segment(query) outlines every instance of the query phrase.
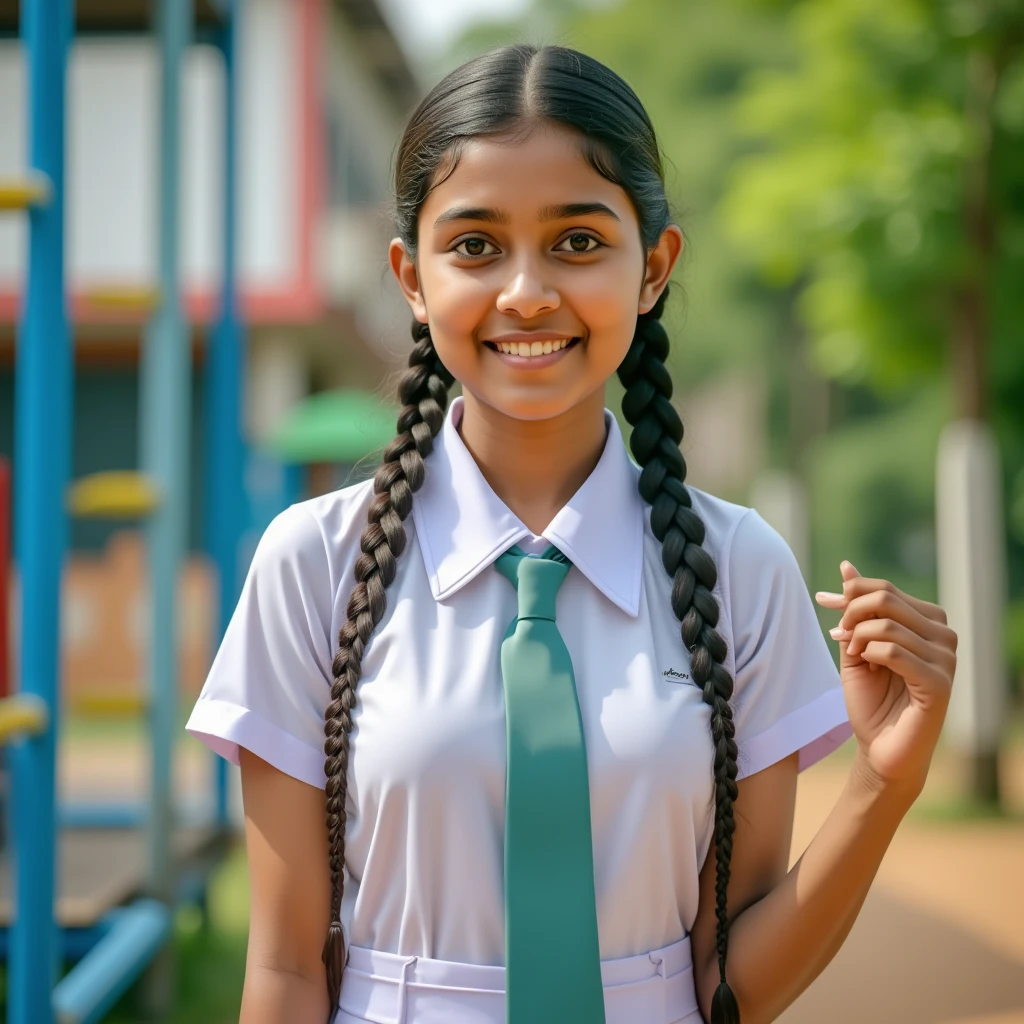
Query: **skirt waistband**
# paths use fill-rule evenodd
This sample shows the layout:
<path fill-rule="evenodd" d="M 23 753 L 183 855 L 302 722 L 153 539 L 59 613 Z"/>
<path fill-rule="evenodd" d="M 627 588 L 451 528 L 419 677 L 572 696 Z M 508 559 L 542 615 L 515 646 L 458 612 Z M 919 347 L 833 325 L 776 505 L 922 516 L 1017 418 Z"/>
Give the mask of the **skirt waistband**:
<path fill-rule="evenodd" d="M 357 947 L 350 947 L 334 1024 L 505 1024 L 505 967 L 484 966 L 398 955 Z M 689 936 L 677 942 L 646 954 L 601 962 L 607 1024 L 702 1024 L 694 987 Z"/>

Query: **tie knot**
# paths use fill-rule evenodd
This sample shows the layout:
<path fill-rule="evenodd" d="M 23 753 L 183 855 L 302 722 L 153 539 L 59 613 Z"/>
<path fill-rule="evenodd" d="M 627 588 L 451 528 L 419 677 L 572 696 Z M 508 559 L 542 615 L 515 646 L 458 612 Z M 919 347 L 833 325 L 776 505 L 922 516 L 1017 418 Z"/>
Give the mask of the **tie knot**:
<path fill-rule="evenodd" d="M 518 616 L 520 620 L 529 618 L 555 620 L 556 595 L 568 572 L 570 562 L 554 546 L 550 546 L 540 555 L 528 555 L 516 545 L 498 557 L 496 567 L 516 588 L 518 596 Z"/>

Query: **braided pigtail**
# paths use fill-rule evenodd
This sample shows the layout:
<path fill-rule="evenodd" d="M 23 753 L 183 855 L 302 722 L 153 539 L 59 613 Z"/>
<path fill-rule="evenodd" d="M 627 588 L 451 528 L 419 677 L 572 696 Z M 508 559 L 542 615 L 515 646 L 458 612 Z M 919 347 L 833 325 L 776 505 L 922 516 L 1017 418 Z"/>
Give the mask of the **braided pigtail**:
<path fill-rule="evenodd" d="M 728 937 L 727 895 L 734 828 L 733 804 L 737 795 L 737 746 L 730 702 L 734 682 L 723 665 L 727 650 L 725 639 L 716 630 L 720 609 L 712 591 L 718 576 L 713 557 L 702 547 L 706 527 L 694 510 L 685 483 L 686 465 L 679 447 L 684 426 L 671 402 L 672 382 L 665 363 L 670 343 L 660 319 L 668 293 L 664 291 L 653 308 L 639 317 L 632 344 L 617 373 L 625 389 L 622 412 L 631 427 L 630 447 L 642 470 L 638 485 L 642 497 L 651 507 L 651 529 L 662 545 L 662 562 L 673 580 L 671 604 L 680 621 L 683 644 L 691 652 L 691 674 L 711 712 L 710 720 L 714 751 L 717 946 L 720 982 L 712 1001 L 711 1024 L 739 1024 L 738 1004 L 726 980 Z"/>
<path fill-rule="evenodd" d="M 332 1015 L 338 1003 L 346 956 L 341 920 L 345 842 L 347 778 L 350 732 L 363 656 L 371 635 L 386 611 L 386 589 L 396 575 L 396 561 L 407 545 L 403 522 L 411 510 L 413 494 L 424 481 L 424 458 L 432 451 L 434 439 L 442 426 L 453 379 L 438 358 L 427 325 L 414 321 L 412 332 L 415 344 L 409 358 L 409 367 L 399 382 L 398 391 L 402 406 L 398 419 L 396 437 L 386 449 L 373 481 L 375 495 L 368 512 L 368 523 L 360 538 L 361 553 L 355 564 L 356 583 L 347 605 L 347 620 L 339 632 L 338 649 L 333 662 L 333 682 L 330 702 L 325 711 L 326 797 L 331 883 L 331 921 L 323 952 Z"/>

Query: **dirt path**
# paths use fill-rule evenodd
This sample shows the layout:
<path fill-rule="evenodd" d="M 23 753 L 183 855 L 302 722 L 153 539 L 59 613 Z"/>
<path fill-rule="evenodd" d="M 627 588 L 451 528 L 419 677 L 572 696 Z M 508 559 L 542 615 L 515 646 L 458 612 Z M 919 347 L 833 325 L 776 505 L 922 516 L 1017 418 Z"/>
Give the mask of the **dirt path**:
<path fill-rule="evenodd" d="M 1024 825 L 990 820 L 939 824 L 912 818 L 901 826 L 883 862 L 869 897 L 848 939 L 829 967 L 779 1021 L 783 1024 L 1024 1024 Z M 803 850 L 832 807 L 845 779 L 846 766 L 836 758 L 805 773 L 800 782 L 794 851 Z M 955 786 L 947 765 L 939 764 L 921 801 L 943 800 Z M 1015 758 L 1010 798 L 1017 807 L 1024 774 L 1024 759 Z"/>

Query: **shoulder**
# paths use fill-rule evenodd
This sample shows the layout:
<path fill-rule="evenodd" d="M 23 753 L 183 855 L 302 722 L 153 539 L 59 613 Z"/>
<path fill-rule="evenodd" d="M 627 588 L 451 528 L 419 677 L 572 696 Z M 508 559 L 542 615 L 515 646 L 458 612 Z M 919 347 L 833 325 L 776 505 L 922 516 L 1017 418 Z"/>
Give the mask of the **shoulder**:
<path fill-rule="evenodd" d="M 754 508 L 731 502 L 694 487 L 688 486 L 694 509 L 703 521 L 707 532 L 705 544 L 716 560 L 720 575 L 740 575 L 753 582 L 751 573 L 795 566 L 795 558 L 787 542 Z"/>
<path fill-rule="evenodd" d="M 688 484 L 693 509 L 705 526 L 705 537 L 702 546 L 715 561 L 718 579 L 716 589 L 727 603 L 731 600 L 732 592 L 738 585 L 747 594 L 770 591 L 780 576 L 800 578 L 800 571 L 791 549 L 783 537 L 754 508 L 729 501 Z M 648 558 L 655 558 L 654 552 L 660 548 L 650 528 L 650 506 L 645 509 L 645 530 L 648 536 Z"/>
<path fill-rule="evenodd" d="M 816 616 L 801 569 L 790 547 L 782 535 L 753 508 L 731 503 L 691 487 L 693 506 L 707 526 L 707 545 L 717 561 L 719 590 L 732 633 L 732 649 L 737 667 L 758 651 L 769 650 L 783 642 L 796 644 L 801 636 L 821 638 Z"/>
<path fill-rule="evenodd" d="M 756 630 L 763 625 L 773 605 L 807 600 L 807 590 L 797 560 L 785 539 L 754 508 L 730 502 L 690 486 L 693 507 L 704 523 L 706 530 L 705 547 L 715 559 L 718 571 L 717 588 L 738 642 L 747 629 Z"/>
<path fill-rule="evenodd" d="M 253 571 L 277 574 L 291 565 L 303 575 L 325 575 L 334 578 L 338 569 L 357 558 L 360 534 L 367 524 L 367 511 L 373 495 L 372 479 L 293 504 L 275 516 L 266 528 L 257 546 L 253 559 Z"/>

